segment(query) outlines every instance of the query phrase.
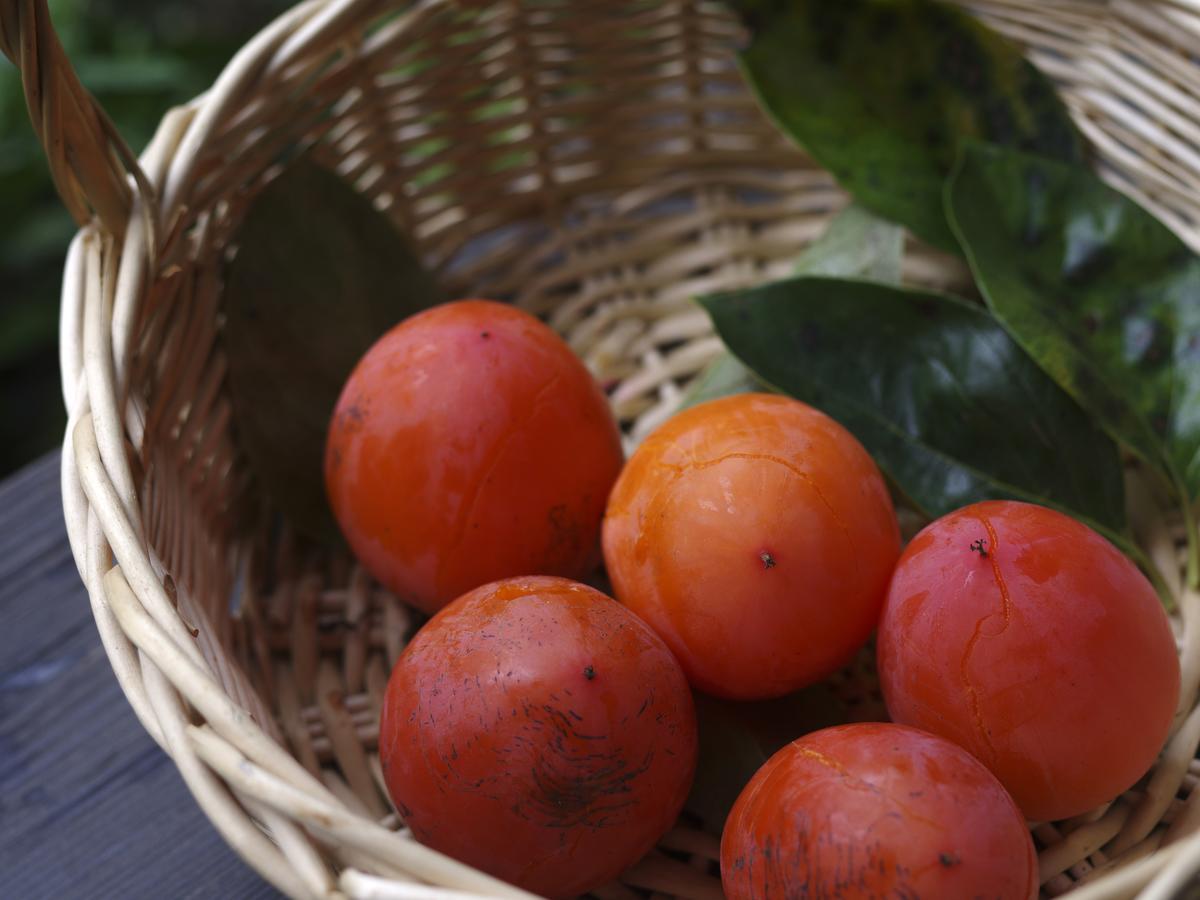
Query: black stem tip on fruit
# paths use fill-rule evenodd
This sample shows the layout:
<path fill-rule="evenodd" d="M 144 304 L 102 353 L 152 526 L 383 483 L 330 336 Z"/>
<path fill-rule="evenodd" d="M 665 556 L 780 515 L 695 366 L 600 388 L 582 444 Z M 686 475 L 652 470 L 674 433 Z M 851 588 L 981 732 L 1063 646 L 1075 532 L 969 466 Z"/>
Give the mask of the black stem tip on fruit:
<path fill-rule="evenodd" d="M 583 672 L 584 677 L 589 681 L 595 679 L 595 671 L 593 665 L 588 665 L 584 667 Z"/>
<path fill-rule="evenodd" d="M 772 568 L 777 564 L 772 554 L 768 551 L 764 551 L 759 555 L 765 569 Z"/>
<path fill-rule="evenodd" d="M 976 552 L 983 558 L 988 558 L 987 542 L 986 539 L 980 538 L 973 541 L 970 545 L 970 550 Z"/>

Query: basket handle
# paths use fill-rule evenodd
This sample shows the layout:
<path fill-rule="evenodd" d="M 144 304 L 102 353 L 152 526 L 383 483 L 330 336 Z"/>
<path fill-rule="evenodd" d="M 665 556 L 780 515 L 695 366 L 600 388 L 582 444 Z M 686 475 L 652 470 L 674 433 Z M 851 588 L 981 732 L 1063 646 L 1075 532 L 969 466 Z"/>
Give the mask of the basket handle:
<path fill-rule="evenodd" d="M 135 189 L 148 189 L 148 183 L 136 159 L 94 97 L 82 86 L 53 28 L 45 0 L 0 0 L 0 50 L 18 66 L 32 123 L 45 152 L 53 180 L 66 207 L 81 227 L 97 216 L 106 231 L 118 238 L 123 236 L 130 217 Z"/>

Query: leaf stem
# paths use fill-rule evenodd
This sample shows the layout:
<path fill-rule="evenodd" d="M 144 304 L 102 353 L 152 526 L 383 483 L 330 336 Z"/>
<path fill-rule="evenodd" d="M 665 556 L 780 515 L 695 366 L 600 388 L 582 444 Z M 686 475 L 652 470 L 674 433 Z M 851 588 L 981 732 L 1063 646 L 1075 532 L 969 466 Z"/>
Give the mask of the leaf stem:
<path fill-rule="evenodd" d="M 1179 484 L 1187 544 L 1186 581 L 1188 587 L 1194 589 L 1200 587 L 1200 536 L 1197 531 L 1196 517 L 1191 503 L 1185 488 Z"/>
<path fill-rule="evenodd" d="M 1200 587 L 1200 536 L 1197 531 L 1196 517 L 1189 491 L 1178 469 L 1168 457 L 1166 464 L 1170 479 L 1179 501 L 1184 523 L 1187 545 L 1186 570 L 1185 584 L 1193 589 Z"/>

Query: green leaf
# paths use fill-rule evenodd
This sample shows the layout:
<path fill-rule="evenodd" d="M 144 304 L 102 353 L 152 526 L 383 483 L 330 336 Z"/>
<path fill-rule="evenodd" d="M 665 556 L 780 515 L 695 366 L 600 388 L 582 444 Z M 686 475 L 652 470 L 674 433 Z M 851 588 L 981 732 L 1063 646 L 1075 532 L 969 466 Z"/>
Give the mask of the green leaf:
<path fill-rule="evenodd" d="M 943 181 L 953 166 L 960 138 L 970 135 L 1069 161 L 1081 160 L 1081 141 L 1051 83 L 1008 42 L 959 9 L 925 0 L 734 0 L 754 36 L 741 55 L 743 69 L 765 108 L 781 126 L 867 208 L 910 227 L 917 235 L 946 250 L 959 251 L 945 220 L 941 199 Z"/>
<path fill-rule="evenodd" d="M 298 528 L 316 538 L 330 538 L 337 534 L 324 492 L 323 457 L 327 426 L 343 384 L 360 357 L 391 325 L 439 300 L 433 281 L 387 218 L 335 174 L 303 159 L 295 161 L 254 200 L 233 241 L 237 251 L 226 272 L 224 341 L 229 359 L 229 377 L 237 437 L 264 489 Z"/>
<path fill-rule="evenodd" d="M 1067 394 L 1052 382 L 983 308 L 946 296 L 857 281 L 804 277 L 702 300 L 730 349 L 764 381 L 829 413 L 856 435 L 887 475 L 929 516 L 939 516 L 972 502 L 992 498 L 1011 498 L 1049 505 L 1078 517 L 1126 548 L 1122 471 L 1115 446 Z"/>
<path fill-rule="evenodd" d="M 946 195 L 948 212 L 982 291 L 995 315 L 1051 377 L 1095 417 L 1105 430 L 1166 475 L 1186 503 L 1200 495 L 1200 260 L 1177 236 L 1145 210 L 1085 170 L 973 142 L 966 145 Z"/>
<path fill-rule="evenodd" d="M 861 207 L 851 204 L 832 219 L 824 232 L 802 252 L 795 266 L 797 274 L 841 276 L 858 276 L 880 282 L 896 283 L 900 282 L 904 244 L 904 231 L 892 223 L 879 219 Z M 697 377 L 681 405 L 681 409 L 724 396 L 765 389 L 762 383 L 739 361 L 730 353 L 722 353 Z"/>
<path fill-rule="evenodd" d="M 710 400 L 741 393 L 770 390 L 744 365 L 738 359 L 728 352 L 721 352 L 696 378 L 680 406 L 681 410 Z"/>
<path fill-rule="evenodd" d="M 798 259 L 795 268 L 796 274 L 858 277 L 877 282 L 900 283 L 904 245 L 904 233 L 901 228 L 890 222 L 877 217 L 859 205 L 851 204 L 834 217 L 820 237 L 805 249 Z"/>
<path fill-rule="evenodd" d="M 699 740 L 699 753 L 696 774 L 685 808 L 699 817 L 708 830 L 720 834 L 733 803 L 754 774 L 777 750 L 807 733 L 846 722 L 850 711 L 826 684 L 819 683 L 787 696 L 769 701 L 733 702 L 695 693 Z"/>

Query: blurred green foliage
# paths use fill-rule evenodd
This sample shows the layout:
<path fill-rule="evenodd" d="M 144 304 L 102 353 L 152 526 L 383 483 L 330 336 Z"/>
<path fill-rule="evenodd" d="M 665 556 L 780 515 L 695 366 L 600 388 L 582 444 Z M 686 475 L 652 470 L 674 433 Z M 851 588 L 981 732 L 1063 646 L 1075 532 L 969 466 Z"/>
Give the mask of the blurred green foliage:
<path fill-rule="evenodd" d="M 57 199 L 40 147 L 31 127 L 17 70 L 0 56 L 0 477 L 60 443 L 65 420 L 58 375 L 57 330 L 60 285 L 65 252 L 76 227 Z M 140 152 L 168 107 L 185 101 L 206 89 L 235 51 L 276 15 L 290 6 L 289 0 L 210 0 L 202 4 L 172 0 L 50 0 L 52 17 L 63 44 L 84 85 L 96 95 L 133 149 Z"/>

